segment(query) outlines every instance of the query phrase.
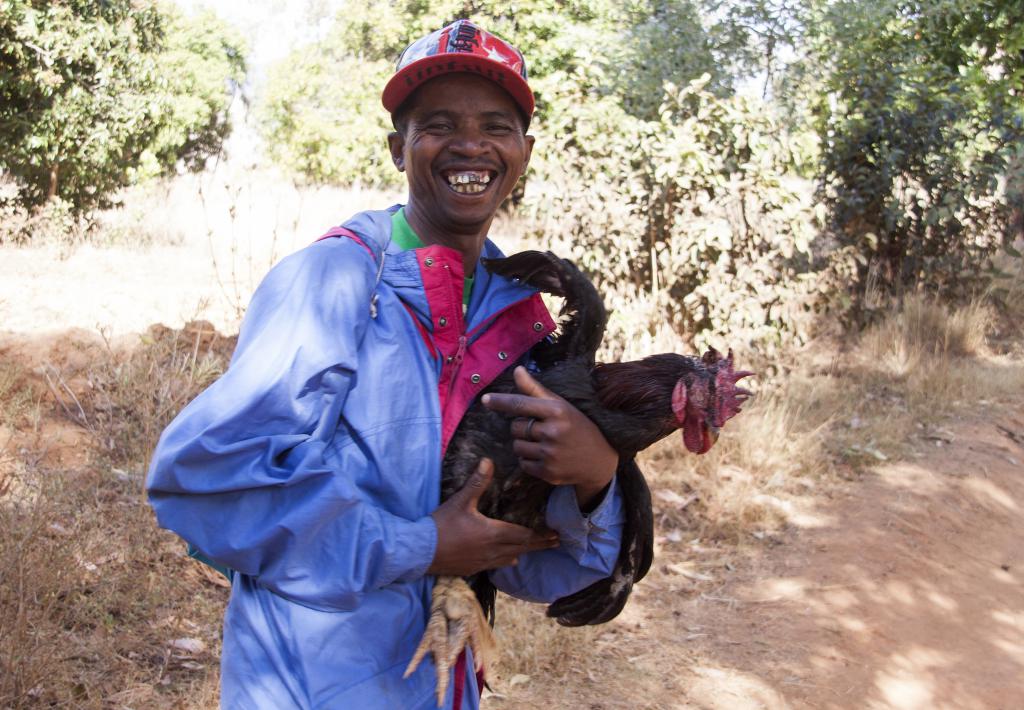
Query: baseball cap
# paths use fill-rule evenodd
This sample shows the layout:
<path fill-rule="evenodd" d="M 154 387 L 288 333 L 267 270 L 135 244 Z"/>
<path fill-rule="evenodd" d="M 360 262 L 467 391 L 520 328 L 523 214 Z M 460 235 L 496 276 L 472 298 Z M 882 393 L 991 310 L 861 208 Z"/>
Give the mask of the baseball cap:
<path fill-rule="evenodd" d="M 492 80 L 506 91 L 523 111 L 528 120 L 532 115 L 535 107 L 533 94 L 528 84 L 525 61 L 520 51 L 500 38 L 483 30 L 468 20 L 459 20 L 414 42 L 405 49 L 398 61 L 395 73 L 385 86 L 381 101 L 388 113 L 393 113 L 413 91 L 428 80 L 453 72 L 471 73 Z"/>

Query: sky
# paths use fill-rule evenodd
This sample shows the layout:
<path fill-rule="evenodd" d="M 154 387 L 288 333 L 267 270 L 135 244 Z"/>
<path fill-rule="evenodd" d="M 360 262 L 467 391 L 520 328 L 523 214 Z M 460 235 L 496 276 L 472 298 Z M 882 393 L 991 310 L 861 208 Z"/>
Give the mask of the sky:
<path fill-rule="evenodd" d="M 221 0 L 217 2 L 210 0 L 175 0 L 176 4 L 189 12 L 209 9 L 241 30 L 251 43 L 250 65 L 258 82 L 265 74 L 266 68 L 275 61 L 282 58 L 293 48 L 320 39 L 326 32 L 331 20 L 345 4 L 345 0 Z"/>

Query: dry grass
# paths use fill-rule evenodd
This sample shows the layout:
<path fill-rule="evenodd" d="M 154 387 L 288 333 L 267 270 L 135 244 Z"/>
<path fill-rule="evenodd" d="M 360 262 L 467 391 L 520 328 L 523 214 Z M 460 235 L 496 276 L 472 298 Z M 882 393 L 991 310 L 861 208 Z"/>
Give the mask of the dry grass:
<path fill-rule="evenodd" d="M 897 456 L 901 455 L 900 446 L 916 431 L 933 429 L 978 406 L 996 406 L 1009 395 L 1024 388 L 1024 371 L 1019 360 L 1010 355 L 994 353 L 987 338 L 998 327 L 997 313 L 982 301 L 951 309 L 922 297 L 907 300 L 904 310 L 867 331 L 848 361 L 844 376 L 862 396 L 861 405 L 855 409 L 863 428 Z M 1018 319 L 1021 314 L 1008 313 L 1003 318 Z"/>
<path fill-rule="evenodd" d="M 979 355 L 985 352 L 986 336 L 994 322 L 994 315 L 989 304 L 979 301 L 953 309 L 918 294 L 906 299 L 900 312 L 891 316 L 865 333 L 860 342 L 862 354 L 883 366 L 895 376 L 905 376 L 919 369 L 928 361 Z"/>
<path fill-rule="evenodd" d="M 145 457 L 166 420 L 223 367 L 225 342 L 199 324 L 181 331 L 151 330 L 139 348 L 127 350 L 100 344 L 70 346 L 59 361 L 31 371 L 10 357 L 0 366 L 0 422 L 9 430 L 7 446 L 0 438 L 0 561 L 0 707 L 147 707 L 210 707 L 216 704 L 217 664 L 221 616 L 226 594 L 186 555 L 178 538 L 157 528 L 141 493 Z M 79 439 L 90 445 L 75 447 L 61 445 Z M 182 649 L 171 645 L 177 639 L 189 639 Z"/>
<path fill-rule="evenodd" d="M 4 427 L 7 433 L 6 438 L 12 438 L 15 430 L 24 431 L 27 427 L 34 430 L 38 428 L 40 402 L 44 393 L 32 382 L 27 370 L 21 363 L 10 361 L 0 361 L 0 414 L 0 427 Z M 0 452 L 4 447 L 4 441 L 0 441 Z"/>
<path fill-rule="evenodd" d="M 112 697 L 131 696 L 132 702 L 115 703 L 113 707 L 169 707 L 194 696 L 198 707 L 207 707 L 215 686 L 219 627 L 223 590 L 204 584 L 199 574 L 189 572 L 179 540 L 156 529 L 139 495 L 140 479 L 92 471 L 61 472 L 22 459 L 14 472 L 19 489 L 30 494 L 0 503 L 0 527 L 5 531 L 0 560 L 0 707 L 106 708 Z M 177 651 L 168 644 L 178 638 L 197 638 L 205 648 L 192 654 Z"/>
<path fill-rule="evenodd" d="M 178 331 L 159 325 L 151 327 L 141 338 L 141 346 L 115 348 L 106 340 L 98 358 L 83 372 L 71 373 L 71 377 L 84 378 L 86 389 L 80 423 L 90 431 L 104 457 L 115 465 L 130 465 L 144 462 L 163 428 L 189 400 L 211 383 L 225 369 L 236 339 L 222 336 L 206 321 L 191 321 Z"/>
<path fill-rule="evenodd" d="M 499 643 L 500 655 L 495 674 L 495 684 L 506 685 L 519 674 L 532 678 L 543 677 L 553 679 L 563 678 L 569 665 L 564 660 L 579 654 L 580 649 L 590 647 L 601 632 L 600 628 L 593 627 L 571 628 L 562 627 L 545 615 L 545 607 L 502 596 L 496 612 L 496 636 Z"/>

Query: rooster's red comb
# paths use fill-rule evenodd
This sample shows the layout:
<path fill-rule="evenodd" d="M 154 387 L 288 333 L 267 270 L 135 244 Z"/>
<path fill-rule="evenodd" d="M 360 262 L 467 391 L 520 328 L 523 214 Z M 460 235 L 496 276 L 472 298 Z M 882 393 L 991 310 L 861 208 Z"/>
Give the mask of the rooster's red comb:
<path fill-rule="evenodd" d="M 702 361 L 715 372 L 715 386 L 717 402 L 717 425 L 720 426 L 741 411 L 741 406 L 752 393 L 748 390 L 735 386 L 739 380 L 755 374 L 751 371 L 734 371 L 733 354 L 731 348 L 724 359 L 714 348 L 710 348 L 702 355 Z"/>

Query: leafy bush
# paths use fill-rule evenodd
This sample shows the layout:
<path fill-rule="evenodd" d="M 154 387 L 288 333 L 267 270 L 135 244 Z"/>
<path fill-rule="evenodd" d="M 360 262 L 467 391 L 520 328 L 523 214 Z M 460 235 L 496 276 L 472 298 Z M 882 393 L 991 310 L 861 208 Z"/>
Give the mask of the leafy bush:
<path fill-rule="evenodd" d="M 1024 205 L 1020 169 L 1024 142 L 1020 47 L 1024 39 L 1024 11 L 1018 3 L 995 2 L 983 13 L 975 3 L 947 0 L 939 3 L 841 2 L 829 7 L 819 22 L 817 56 L 828 69 L 827 90 L 819 104 L 823 159 L 820 195 L 829 212 L 830 225 L 842 262 L 832 266 L 850 277 L 853 315 L 868 315 L 876 304 L 871 297 L 923 289 L 949 297 L 961 297 L 981 290 L 991 275 L 991 258 L 1001 246 L 1010 248 L 1012 215 Z"/>
<path fill-rule="evenodd" d="M 798 183 L 783 177 L 800 143 L 774 123 L 760 104 L 738 97 L 722 98 L 707 90 L 707 76 L 681 88 L 667 86 L 659 118 L 647 121 L 631 117 L 613 96 L 586 102 L 569 90 L 560 97 L 559 109 L 541 129 L 536 169 L 541 184 L 529 193 L 535 232 L 559 253 L 570 254 L 593 277 L 612 307 L 621 308 L 643 298 L 655 314 L 650 326 L 665 322 L 699 346 L 728 333 L 731 344 L 756 344 L 763 350 L 782 340 L 801 336 L 801 274 L 807 273 L 812 232 L 807 190 L 801 193 Z"/>
<path fill-rule="evenodd" d="M 64 245 L 76 243 L 87 229 L 87 225 L 75 215 L 70 204 L 58 197 L 54 197 L 38 208 L 23 207 L 19 186 L 11 179 L 0 174 L 0 245 L 9 244 L 25 244 L 31 241 Z"/>
<path fill-rule="evenodd" d="M 272 69 L 264 96 L 259 106 L 260 126 L 271 159 L 297 176 L 312 183 L 343 184 L 360 184 L 368 186 L 399 185 L 402 176 L 393 166 L 385 137 L 392 129 L 388 115 L 381 105 L 378 95 L 392 70 L 389 62 L 363 60 L 336 52 L 333 42 L 297 50 Z"/>
<path fill-rule="evenodd" d="M 16 178 L 20 186 L 18 201 L 24 207 L 34 207 L 59 196 L 77 213 L 109 204 L 111 193 L 144 175 L 174 170 L 180 161 L 184 167 L 201 167 L 206 157 L 217 152 L 227 132 L 228 80 L 239 82 L 245 69 L 241 41 L 210 14 L 187 20 L 173 9 L 150 1 L 114 0 L 103 2 L 10 0 L 0 13 L 0 138 L 4 146 L 0 168 Z"/>
<path fill-rule="evenodd" d="M 160 101 L 160 120 L 157 134 L 142 156 L 139 178 L 172 173 L 179 167 L 191 171 L 201 170 L 209 157 L 219 154 L 231 129 L 228 111 L 236 87 L 244 81 L 246 69 L 245 59 L 246 41 L 237 31 L 224 23 L 212 11 L 207 10 L 192 17 L 164 9 L 165 25 L 160 51 L 156 59 L 157 69 L 155 95 Z"/>

